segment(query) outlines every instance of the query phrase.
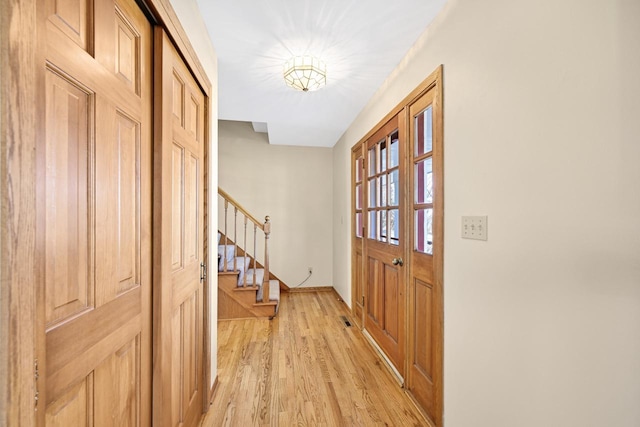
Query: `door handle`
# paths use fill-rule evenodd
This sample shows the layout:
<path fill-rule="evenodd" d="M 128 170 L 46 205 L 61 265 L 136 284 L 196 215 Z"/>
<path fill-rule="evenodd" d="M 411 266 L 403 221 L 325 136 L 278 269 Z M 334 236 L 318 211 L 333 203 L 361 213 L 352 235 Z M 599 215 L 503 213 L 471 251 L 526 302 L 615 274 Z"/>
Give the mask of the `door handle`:
<path fill-rule="evenodd" d="M 402 258 L 400 257 L 396 258 L 395 257 L 392 261 L 392 264 L 395 265 L 403 266 L 404 262 Z"/>

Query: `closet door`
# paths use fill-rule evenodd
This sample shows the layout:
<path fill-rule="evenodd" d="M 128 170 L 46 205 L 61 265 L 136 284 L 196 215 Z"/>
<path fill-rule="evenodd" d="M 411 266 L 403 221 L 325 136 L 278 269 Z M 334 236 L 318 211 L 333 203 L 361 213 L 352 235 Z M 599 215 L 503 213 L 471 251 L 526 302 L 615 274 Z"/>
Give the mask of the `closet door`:
<path fill-rule="evenodd" d="M 156 134 L 154 151 L 156 166 L 154 229 L 156 264 L 154 307 L 155 344 L 154 349 L 154 393 L 154 425 L 197 426 L 203 412 L 203 404 L 208 385 L 203 383 L 204 343 L 203 337 L 204 319 L 203 311 L 204 215 L 204 95 L 164 31 L 158 28 L 155 33 L 156 51 Z"/>
<path fill-rule="evenodd" d="M 151 54 L 152 32 L 150 24 L 133 0 L 44 0 L 38 3 L 38 19 L 44 35 L 40 49 L 44 79 L 42 118 L 36 150 L 37 172 L 37 352 L 37 424 L 51 426 L 146 426 L 150 424 L 151 402 L 151 220 L 152 162 L 151 140 L 152 108 L 151 89 L 152 73 Z"/>

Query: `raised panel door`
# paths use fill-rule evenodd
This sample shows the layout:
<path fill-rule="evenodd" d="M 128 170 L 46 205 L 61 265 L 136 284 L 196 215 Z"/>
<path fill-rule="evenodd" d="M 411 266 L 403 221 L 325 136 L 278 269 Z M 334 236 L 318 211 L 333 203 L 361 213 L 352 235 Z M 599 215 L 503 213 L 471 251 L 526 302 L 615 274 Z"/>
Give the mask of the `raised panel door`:
<path fill-rule="evenodd" d="M 156 30 L 157 73 L 160 77 L 156 93 L 161 99 L 162 108 L 157 112 L 159 135 L 155 149 L 161 163 L 156 188 L 163 211 L 155 220 L 161 243 L 157 264 L 160 291 L 155 302 L 154 315 L 157 320 L 157 333 L 158 350 L 166 348 L 156 359 L 156 377 L 159 387 L 153 421 L 159 425 L 196 426 L 203 411 L 203 401 L 206 391 L 203 381 L 204 345 L 203 332 L 204 328 L 202 264 L 204 260 L 204 167 L 204 95 L 164 32 Z"/>
<path fill-rule="evenodd" d="M 37 174 L 36 214 L 37 218 L 38 300 L 37 342 L 39 399 L 37 405 L 38 425 L 140 426 L 150 424 L 151 272 L 151 62 L 151 25 L 133 0 L 43 1 L 37 13 L 46 34 L 40 47 L 45 69 L 42 137 L 36 148 Z M 118 35 L 122 26 L 128 27 L 127 43 Z M 120 60 L 117 67 L 113 57 Z"/>

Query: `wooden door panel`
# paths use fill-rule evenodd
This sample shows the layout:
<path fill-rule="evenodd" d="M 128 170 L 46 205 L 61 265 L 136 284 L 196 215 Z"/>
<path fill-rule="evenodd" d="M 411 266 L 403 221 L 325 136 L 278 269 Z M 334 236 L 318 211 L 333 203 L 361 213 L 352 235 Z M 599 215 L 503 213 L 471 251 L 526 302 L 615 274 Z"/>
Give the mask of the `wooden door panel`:
<path fill-rule="evenodd" d="M 89 126 L 91 107 L 91 95 L 73 83 L 48 69 L 46 75 L 46 134 L 44 170 L 46 218 L 44 223 L 45 235 L 46 326 L 50 327 L 93 307 L 93 280 L 89 273 L 90 244 L 89 233 L 89 220 L 90 216 L 88 170 L 93 161 L 89 157 Z"/>
<path fill-rule="evenodd" d="M 139 57 L 140 35 L 124 13 L 118 8 L 116 8 L 116 32 L 115 53 L 114 58 L 115 62 L 114 67 L 114 72 L 131 91 L 137 94 L 140 94 L 140 64 Z"/>
<path fill-rule="evenodd" d="M 432 381 L 432 331 L 433 329 L 432 320 L 433 289 L 431 285 L 419 280 L 415 280 L 414 285 L 414 310 L 421 315 L 414 317 L 413 332 L 414 330 L 414 339 L 413 354 L 414 368 L 419 370 L 428 380 Z"/>
<path fill-rule="evenodd" d="M 117 169 L 114 175 L 117 182 L 117 208 L 116 217 L 118 221 L 117 227 L 119 231 L 117 248 L 118 270 L 117 280 L 118 284 L 115 294 L 116 297 L 140 284 L 140 246 L 141 238 L 139 226 L 140 212 L 139 207 L 136 201 L 140 199 L 140 190 L 136 177 L 141 162 L 140 155 L 140 124 L 118 111 L 116 115 L 116 126 L 115 153 Z"/>
<path fill-rule="evenodd" d="M 185 250 L 185 261 L 187 265 L 192 265 L 199 262 L 199 248 L 201 244 L 198 237 L 198 231 L 199 191 L 199 159 L 190 153 L 185 163 L 184 201 L 185 211 L 185 224 L 184 228 Z"/>
<path fill-rule="evenodd" d="M 382 302 L 379 297 L 380 293 L 379 268 L 379 262 L 376 258 L 368 257 L 368 272 L 367 276 L 368 280 L 367 285 L 367 294 L 366 299 L 368 302 L 366 306 L 367 315 L 372 322 L 376 324 L 379 324 L 381 317 L 382 308 L 381 306 Z"/>
<path fill-rule="evenodd" d="M 47 31 L 41 54 L 46 59 L 45 102 L 42 144 L 35 149 L 38 166 L 37 206 L 38 232 L 39 281 L 43 284 L 38 304 L 38 355 L 41 367 L 39 425 L 116 425 L 129 426 L 148 425 L 150 412 L 151 276 L 151 26 L 133 0 L 55 1 L 46 0 L 37 13 Z"/>
<path fill-rule="evenodd" d="M 409 389 L 430 416 L 435 417 L 434 408 L 435 404 L 434 397 L 434 348 L 433 344 L 434 338 L 434 326 L 433 322 L 434 316 L 433 307 L 434 301 L 434 290 L 432 285 L 414 278 L 412 293 L 412 312 L 417 314 L 412 316 L 410 328 L 412 335 L 412 345 L 410 349 L 410 385 Z"/>
<path fill-rule="evenodd" d="M 56 26 L 59 31 L 60 31 L 78 46 L 84 50 L 88 50 L 88 35 L 91 30 L 91 17 L 89 13 L 90 7 L 86 0 L 46 0 L 46 14 L 50 23 Z"/>
<path fill-rule="evenodd" d="M 181 363 L 184 367 L 184 372 L 182 388 L 183 398 L 183 404 L 185 408 L 190 407 L 195 396 L 199 389 L 198 368 L 199 360 L 202 349 L 198 340 L 201 326 L 199 323 L 199 295 L 197 291 L 185 300 L 181 306 L 181 321 L 180 332 L 182 344 L 184 350 Z"/>
<path fill-rule="evenodd" d="M 94 370 L 94 382 L 95 396 L 94 400 L 95 422 L 95 427 L 124 426 L 134 426 L 138 425 L 140 402 L 140 336 L 138 335 L 119 349 Z"/>
<path fill-rule="evenodd" d="M 172 368 L 171 372 L 170 389 L 171 396 L 172 418 L 171 426 L 179 426 L 184 419 L 184 412 L 185 406 L 182 397 L 182 391 L 181 378 L 183 373 L 181 368 L 182 364 L 182 355 L 183 345 L 181 337 L 182 321 L 182 310 L 179 306 L 177 310 L 173 310 L 173 314 L 171 322 L 171 330 L 174 335 L 171 344 L 171 364 Z"/>
<path fill-rule="evenodd" d="M 92 394 L 93 388 L 93 374 L 84 378 L 59 397 L 54 404 L 48 405 L 45 416 L 45 422 L 48 427 L 58 427 L 77 426 L 82 427 L 91 425 L 92 417 L 90 404 L 93 400 Z"/>
<path fill-rule="evenodd" d="M 353 304 L 355 315 L 359 322 L 362 322 L 363 308 L 363 300 L 364 296 L 363 285 L 363 276 L 362 272 L 363 258 L 362 254 L 360 250 L 356 250 L 355 262 L 353 267 L 355 271 L 354 278 L 354 283 L 356 300 Z"/>
<path fill-rule="evenodd" d="M 400 321 L 399 316 L 402 311 L 399 304 L 405 302 L 401 300 L 399 281 L 400 283 L 400 273 L 397 267 L 387 264 L 383 264 L 384 274 L 384 295 L 383 299 L 384 303 L 384 309 L 382 312 L 384 315 L 384 330 L 393 341 L 397 343 L 399 339 L 399 327 Z"/>
<path fill-rule="evenodd" d="M 184 122 L 184 100 L 185 86 L 184 82 L 180 76 L 176 72 L 172 76 L 172 87 L 173 91 L 171 101 L 172 108 L 174 120 L 174 125 L 181 127 Z"/>
<path fill-rule="evenodd" d="M 172 269 L 175 271 L 183 267 L 183 252 L 184 246 L 182 225 L 184 216 L 183 213 L 183 185 L 184 171 L 183 169 L 184 149 L 180 146 L 174 143 L 172 150 L 172 168 L 171 172 L 172 192 L 172 201 L 171 205 L 172 221 L 171 225 L 172 235 L 171 245 L 172 249 Z"/>

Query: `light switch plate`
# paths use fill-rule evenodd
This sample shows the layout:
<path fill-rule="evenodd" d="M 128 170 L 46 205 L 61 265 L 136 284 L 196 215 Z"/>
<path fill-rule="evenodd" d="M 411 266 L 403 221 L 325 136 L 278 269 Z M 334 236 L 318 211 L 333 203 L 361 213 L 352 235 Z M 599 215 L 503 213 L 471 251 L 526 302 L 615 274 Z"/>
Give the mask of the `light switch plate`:
<path fill-rule="evenodd" d="M 462 238 L 480 240 L 487 241 L 487 216 L 462 216 Z"/>

